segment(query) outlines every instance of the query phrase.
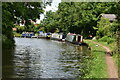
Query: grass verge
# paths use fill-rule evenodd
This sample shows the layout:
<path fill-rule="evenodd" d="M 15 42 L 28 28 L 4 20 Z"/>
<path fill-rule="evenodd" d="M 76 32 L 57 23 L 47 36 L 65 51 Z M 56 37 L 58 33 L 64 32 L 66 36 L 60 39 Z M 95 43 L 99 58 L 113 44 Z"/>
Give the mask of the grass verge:
<path fill-rule="evenodd" d="M 106 47 L 110 48 L 111 51 L 116 51 L 117 46 L 116 42 L 113 42 L 109 44 L 106 43 L 108 42 L 96 41 L 98 40 L 93 40 L 93 41 L 101 43 L 101 44 L 106 46 Z M 116 66 L 118 66 L 118 56 L 117 52 L 114 52 L 113 56 L 112 56 Z"/>
<path fill-rule="evenodd" d="M 96 47 L 96 44 L 93 43 L 89 40 L 84 40 L 86 44 L 87 43 L 91 48 L 91 51 L 94 58 L 92 62 L 93 64 L 92 63 L 92 68 L 89 74 L 85 76 L 87 77 L 85 78 L 108 78 L 107 67 L 105 60 L 105 49 L 100 46 Z"/>

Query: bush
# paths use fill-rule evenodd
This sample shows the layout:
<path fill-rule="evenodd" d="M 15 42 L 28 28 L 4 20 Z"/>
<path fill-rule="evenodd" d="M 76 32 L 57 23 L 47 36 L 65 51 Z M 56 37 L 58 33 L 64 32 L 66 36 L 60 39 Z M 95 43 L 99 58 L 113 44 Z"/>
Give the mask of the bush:
<path fill-rule="evenodd" d="M 109 38 L 107 42 L 108 44 L 111 43 L 115 42 L 115 39 L 111 38 Z"/>
<path fill-rule="evenodd" d="M 14 36 L 19 37 L 21 36 L 21 34 L 16 32 L 13 32 Z"/>
<path fill-rule="evenodd" d="M 108 44 L 116 41 L 114 40 L 116 39 L 111 38 L 107 36 L 105 36 L 101 38 L 97 41 L 107 42 Z"/>
<path fill-rule="evenodd" d="M 101 38 L 97 41 L 107 42 L 107 41 L 109 37 L 107 36 L 105 36 Z"/>
<path fill-rule="evenodd" d="M 8 48 L 6 49 L 10 48 L 13 48 L 14 46 L 14 41 L 12 41 L 9 39 L 4 35 L 2 35 L 2 48 Z"/>

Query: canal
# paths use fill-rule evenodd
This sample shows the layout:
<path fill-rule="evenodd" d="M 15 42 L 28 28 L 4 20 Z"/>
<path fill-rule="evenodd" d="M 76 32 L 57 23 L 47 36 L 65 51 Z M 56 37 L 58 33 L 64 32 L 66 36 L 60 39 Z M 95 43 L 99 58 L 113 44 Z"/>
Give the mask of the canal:
<path fill-rule="evenodd" d="M 2 61 L 3 59 L 3 70 L 2 72 L 3 78 L 75 78 L 82 77 L 89 71 L 88 69 L 89 65 L 87 64 L 92 58 L 90 51 L 88 50 L 86 46 L 82 46 L 74 45 L 70 43 L 62 42 L 51 40 L 44 39 L 28 38 L 14 38 L 16 47 L 12 50 L 3 50 Z"/>

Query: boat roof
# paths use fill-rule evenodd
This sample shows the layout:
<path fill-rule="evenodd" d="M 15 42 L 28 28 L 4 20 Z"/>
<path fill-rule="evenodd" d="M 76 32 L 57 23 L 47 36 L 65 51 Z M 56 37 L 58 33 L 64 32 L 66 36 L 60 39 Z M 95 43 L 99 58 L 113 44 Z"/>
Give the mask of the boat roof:
<path fill-rule="evenodd" d="M 82 36 L 80 34 L 70 33 L 67 34 L 70 35 L 75 35 Z"/>

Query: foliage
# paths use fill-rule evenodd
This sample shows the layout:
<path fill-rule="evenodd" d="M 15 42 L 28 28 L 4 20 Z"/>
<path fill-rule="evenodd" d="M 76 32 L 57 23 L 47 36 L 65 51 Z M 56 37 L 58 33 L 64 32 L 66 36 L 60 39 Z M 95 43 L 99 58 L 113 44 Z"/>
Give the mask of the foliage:
<path fill-rule="evenodd" d="M 118 24 L 119 24 L 117 30 L 117 48 L 118 52 L 117 50 L 118 56 L 118 74 L 120 74 L 120 70 L 119 72 L 120 68 L 120 60 L 119 62 L 120 59 L 120 1 L 118 2 L 119 4 L 116 6 L 118 6 L 117 11 L 118 11 L 117 15 L 119 16 L 117 16 Z M 117 76 L 120 78 L 120 75 Z"/>
<path fill-rule="evenodd" d="M 112 22 L 112 23 L 107 19 L 102 17 L 100 20 L 99 22 L 98 20 L 97 29 L 97 34 L 96 32 L 97 36 L 101 37 L 106 36 L 114 37 L 118 28 L 119 23 L 118 25 L 117 21 Z"/>
<path fill-rule="evenodd" d="M 40 31 L 44 31 L 45 33 L 43 25 L 40 23 L 41 24 L 33 25 L 33 28 L 30 28 L 33 30 L 30 30 L 36 33 L 38 33 Z"/>
<path fill-rule="evenodd" d="M 12 41 L 9 39 L 4 35 L 2 35 L 2 48 L 13 48 L 14 44 L 13 45 L 14 41 Z"/>
<path fill-rule="evenodd" d="M 115 42 L 116 40 L 112 38 L 108 38 L 107 43 L 109 44 Z"/>
<path fill-rule="evenodd" d="M 32 25 L 24 26 L 20 26 L 18 25 L 14 27 L 18 29 L 17 30 L 16 32 L 21 34 L 23 32 L 33 32 L 37 33 L 39 31 L 44 31 L 44 27 L 42 27 L 42 24 L 38 24 L 36 25 L 32 23 L 30 24 Z"/>
<path fill-rule="evenodd" d="M 31 20 L 35 21 L 37 17 L 38 18 L 41 16 L 38 16 L 44 12 L 43 7 L 44 9 L 44 6 L 42 2 L 3 2 L 2 5 L 2 34 L 8 38 L 6 38 L 4 39 L 8 39 L 12 41 L 13 42 L 14 42 L 13 37 L 12 28 L 13 28 L 15 23 L 18 24 L 19 24 L 20 21 L 22 21 L 22 24 L 25 20 L 25 27 L 26 25 L 25 29 L 27 29 L 28 25 L 32 24 L 30 23 L 30 19 Z M 18 28 L 18 32 L 19 32 L 21 33 L 24 29 L 24 27 L 21 27 L 17 26 Z M 46 3 L 44 4 L 49 4 L 47 3 Z M 30 26 L 29 26 L 30 28 L 32 27 Z"/>
<path fill-rule="evenodd" d="M 59 28 L 59 32 L 63 32 L 67 33 L 69 32 L 73 33 L 82 34 L 83 36 L 87 36 L 91 34 L 91 35 L 95 36 L 97 30 L 93 28 L 97 27 L 97 22 L 99 19 L 99 15 L 102 13 L 113 14 L 117 14 L 117 11 L 116 12 L 117 8 L 117 4 L 119 3 L 115 2 L 108 3 L 104 2 L 90 2 L 92 3 L 86 2 L 61 2 L 58 7 L 58 11 L 54 12 L 49 11 L 49 12 L 46 13 L 46 16 L 44 20 L 43 21 L 43 22 L 46 32 L 55 32 L 57 28 L 58 30 Z M 113 7 L 115 9 L 114 11 L 113 11 Z"/>
<path fill-rule="evenodd" d="M 46 12 L 45 19 L 44 18 L 43 22 L 45 29 L 46 32 L 55 32 L 58 26 L 57 25 L 57 21 L 55 20 L 56 18 L 55 13 L 51 11 L 47 11 L 49 12 Z"/>
<path fill-rule="evenodd" d="M 116 41 L 114 40 L 116 39 L 111 38 L 107 36 L 105 36 L 101 38 L 97 41 L 107 42 L 108 44 Z"/>
<path fill-rule="evenodd" d="M 107 36 L 105 36 L 101 38 L 100 37 L 99 41 L 107 42 L 107 41 L 109 37 Z"/>
<path fill-rule="evenodd" d="M 25 26 L 20 26 L 19 25 L 15 26 L 17 29 L 17 33 L 21 33 L 25 30 Z"/>
<path fill-rule="evenodd" d="M 97 34 L 98 36 L 102 37 L 106 35 L 106 36 L 110 36 L 111 34 L 110 30 L 111 26 L 111 24 L 109 20 L 105 18 L 102 17 L 100 21 L 98 22 L 97 27 L 98 27 Z"/>
<path fill-rule="evenodd" d="M 16 32 L 13 32 L 14 36 L 19 37 L 21 36 L 21 34 Z"/>

